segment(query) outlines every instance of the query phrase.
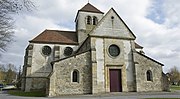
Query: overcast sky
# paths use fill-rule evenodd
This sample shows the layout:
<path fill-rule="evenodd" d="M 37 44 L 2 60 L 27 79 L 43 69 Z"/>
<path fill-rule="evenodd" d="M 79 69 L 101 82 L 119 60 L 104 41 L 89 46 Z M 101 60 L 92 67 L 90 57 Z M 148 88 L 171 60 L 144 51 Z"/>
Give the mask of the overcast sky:
<path fill-rule="evenodd" d="M 166 73 L 171 67 L 176 66 L 180 69 L 180 21 L 180 0 L 90 0 L 90 3 L 96 7 L 100 10 L 106 13 L 112 6 L 133 32 L 136 36 L 136 42 L 143 46 L 146 54 L 150 57 L 166 65 L 163 68 Z M 36 4 L 36 9 L 32 12 L 25 13 L 17 15 L 15 19 L 15 37 L 14 35 L 15 42 L 10 45 L 8 52 L 4 53 L 0 60 L 0 63 L 6 64 L 11 63 L 17 66 L 23 65 L 23 60 L 25 49 L 28 45 L 28 41 L 32 39 L 40 33 L 46 29 L 70 30 L 75 30 L 75 25 L 74 21 L 78 10 L 82 8 L 86 3 L 87 5 L 88 0 L 34 0 L 35 6 Z"/>

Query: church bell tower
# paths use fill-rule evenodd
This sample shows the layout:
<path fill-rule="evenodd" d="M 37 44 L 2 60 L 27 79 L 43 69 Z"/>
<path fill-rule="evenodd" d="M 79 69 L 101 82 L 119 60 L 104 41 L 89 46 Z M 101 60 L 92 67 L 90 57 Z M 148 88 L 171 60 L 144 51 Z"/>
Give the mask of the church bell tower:
<path fill-rule="evenodd" d="M 102 18 L 104 13 L 99 10 L 95 7 L 89 3 L 87 3 L 84 7 L 79 10 L 78 11 L 75 21 L 76 23 L 76 30 L 78 34 L 78 43 L 81 44 L 87 37 L 90 32 L 98 23 Z"/>

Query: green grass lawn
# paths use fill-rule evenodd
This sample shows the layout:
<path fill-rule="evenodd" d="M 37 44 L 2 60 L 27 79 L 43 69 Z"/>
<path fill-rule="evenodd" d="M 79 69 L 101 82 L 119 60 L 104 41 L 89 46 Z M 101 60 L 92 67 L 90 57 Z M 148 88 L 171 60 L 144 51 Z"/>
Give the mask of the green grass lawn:
<path fill-rule="evenodd" d="M 180 86 L 177 86 L 173 85 L 169 88 L 172 90 L 180 90 Z"/>
<path fill-rule="evenodd" d="M 33 97 L 45 97 L 46 95 L 44 92 L 40 91 L 24 92 L 19 90 L 11 90 L 7 92 L 9 93 L 7 94 L 15 95 L 16 96 L 20 96 Z"/>
<path fill-rule="evenodd" d="M 170 87 L 171 91 L 180 90 L 180 86 L 175 86 L 173 85 Z M 144 98 L 147 99 L 180 99 L 180 98 Z"/>
<path fill-rule="evenodd" d="M 147 99 L 180 99 L 180 98 L 144 98 Z"/>

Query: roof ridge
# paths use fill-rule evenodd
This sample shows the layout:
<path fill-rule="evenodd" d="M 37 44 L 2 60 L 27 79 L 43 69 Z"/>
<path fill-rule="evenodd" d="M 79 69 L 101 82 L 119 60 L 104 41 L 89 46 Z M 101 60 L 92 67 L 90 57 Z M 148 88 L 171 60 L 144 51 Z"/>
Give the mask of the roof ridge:
<path fill-rule="evenodd" d="M 53 31 L 66 32 L 75 32 L 77 31 L 69 30 L 56 30 L 46 29 L 43 31 Z"/>

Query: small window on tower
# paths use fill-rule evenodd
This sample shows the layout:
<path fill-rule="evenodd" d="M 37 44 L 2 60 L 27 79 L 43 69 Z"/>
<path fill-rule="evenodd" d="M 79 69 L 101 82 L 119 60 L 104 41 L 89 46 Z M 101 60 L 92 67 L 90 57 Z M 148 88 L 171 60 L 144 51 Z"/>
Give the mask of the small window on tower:
<path fill-rule="evenodd" d="M 91 19 L 92 21 L 91 16 L 87 16 L 87 24 L 90 25 L 91 23 Z"/>
<path fill-rule="evenodd" d="M 97 25 L 98 21 L 97 17 L 94 16 L 93 19 L 93 25 Z"/>

